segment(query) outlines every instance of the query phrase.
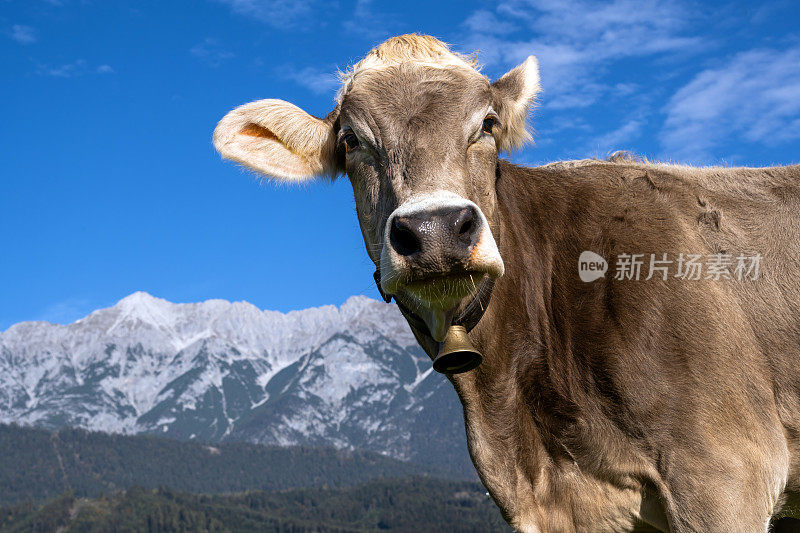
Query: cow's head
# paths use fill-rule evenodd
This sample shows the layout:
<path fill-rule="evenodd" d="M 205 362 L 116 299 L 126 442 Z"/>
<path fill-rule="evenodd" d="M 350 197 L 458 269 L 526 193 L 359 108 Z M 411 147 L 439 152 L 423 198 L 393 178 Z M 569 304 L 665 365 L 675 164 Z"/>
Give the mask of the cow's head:
<path fill-rule="evenodd" d="M 435 340 L 442 341 L 456 308 L 474 292 L 483 276 L 498 277 L 505 271 L 495 238 L 497 205 L 495 189 L 498 152 L 519 146 L 531 138 L 525 126 L 529 108 L 539 90 L 538 61 L 532 56 L 494 83 L 476 70 L 474 60 L 451 52 L 446 45 L 429 36 L 408 35 L 392 38 L 377 47 L 345 74 L 335 109 L 324 119 L 315 118 L 292 104 L 279 100 L 260 100 L 232 110 L 220 122 L 214 133 L 214 144 L 221 155 L 268 176 L 291 182 L 346 173 L 353 187 L 358 216 L 367 251 L 381 273 L 380 284 L 384 292 L 395 296 L 424 319 Z"/>

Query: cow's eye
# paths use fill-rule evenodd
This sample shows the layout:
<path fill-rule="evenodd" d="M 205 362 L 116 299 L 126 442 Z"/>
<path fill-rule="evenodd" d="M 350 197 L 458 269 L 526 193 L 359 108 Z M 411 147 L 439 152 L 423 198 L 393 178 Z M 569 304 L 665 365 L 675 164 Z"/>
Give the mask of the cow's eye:
<path fill-rule="evenodd" d="M 493 135 L 493 129 L 497 123 L 496 117 L 492 116 L 488 116 L 483 120 L 482 132 L 488 135 Z"/>
<path fill-rule="evenodd" d="M 343 134 L 342 141 L 347 152 L 351 152 L 359 146 L 359 142 L 358 138 L 351 130 Z"/>

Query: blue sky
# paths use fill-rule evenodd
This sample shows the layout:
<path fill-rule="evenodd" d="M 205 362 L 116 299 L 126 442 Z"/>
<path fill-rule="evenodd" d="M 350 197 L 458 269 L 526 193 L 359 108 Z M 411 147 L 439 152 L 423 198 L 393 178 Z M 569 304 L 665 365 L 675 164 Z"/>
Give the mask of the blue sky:
<path fill-rule="evenodd" d="M 354 293 L 377 297 L 358 227 L 348 180 L 295 186 L 264 184 L 216 156 L 209 138 L 216 123 L 231 107 L 260 98 L 284 98 L 321 117 L 332 108 L 336 74 L 391 34 L 418 32 L 436 35 L 462 52 L 479 51 L 485 73 L 494 79 L 533 53 L 540 59 L 544 92 L 533 118 L 537 144 L 510 157 L 528 164 L 604 155 L 623 148 L 657 159 L 704 164 L 759 165 L 799 163 L 800 155 L 800 6 L 796 1 L 752 3 L 516 0 L 500 2 L 421 2 L 218 0 L 184 2 L 59 0 L 0 1 L 0 57 L 3 65 L 0 188 L 0 331 L 20 320 L 70 321 L 139 289 L 179 302 L 219 298 L 249 301 L 263 308 L 287 310 L 341 302 Z"/>

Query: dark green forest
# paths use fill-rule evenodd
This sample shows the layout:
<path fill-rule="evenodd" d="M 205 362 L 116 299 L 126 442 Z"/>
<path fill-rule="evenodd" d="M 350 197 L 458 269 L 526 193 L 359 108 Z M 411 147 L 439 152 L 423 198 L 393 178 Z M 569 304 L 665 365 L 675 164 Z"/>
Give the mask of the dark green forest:
<path fill-rule="evenodd" d="M 252 490 L 272 491 L 313 487 L 347 487 L 377 478 L 400 478 L 415 475 L 429 475 L 452 479 L 452 475 L 368 452 L 306 447 L 272 447 L 242 443 L 206 444 L 195 442 L 183 442 L 159 437 L 113 435 L 76 429 L 65 429 L 55 432 L 12 425 L 0 425 L 0 506 L 28 500 L 39 501 L 50 499 L 70 490 L 78 497 L 90 497 L 134 486 L 149 488 L 168 487 L 174 490 L 197 493 L 231 493 Z"/>
<path fill-rule="evenodd" d="M 63 531 L 129 532 L 226 531 L 270 531 L 289 532 L 401 530 L 434 531 L 482 531 L 505 530 L 500 514 L 479 482 L 449 479 L 453 475 L 367 452 L 305 447 L 282 448 L 240 443 L 209 444 L 178 441 L 150 436 L 121 436 L 75 429 L 51 431 L 13 425 L 0 426 L 0 531 L 40 532 Z"/>
<path fill-rule="evenodd" d="M 333 489 L 313 488 L 271 493 L 260 491 L 231 495 L 199 495 L 165 489 L 133 488 L 93 499 L 77 498 L 71 493 L 66 493 L 43 505 L 23 504 L 0 509 L 0 530 L 10 532 L 41 532 L 58 530 L 64 532 L 255 532 L 355 532 L 388 530 L 426 532 L 477 532 L 510 531 L 478 483 L 439 480 L 426 477 L 413 477 L 402 480 L 376 480 L 354 487 Z"/>
<path fill-rule="evenodd" d="M 306 447 L 285 448 L 235 443 L 212 445 L 147 436 L 123 436 L 69 429 L 54 432 L 12 425 L 0 425 L 0 532 L 252 532 L 354 532 L 387 530 L 404 531 L 482 532 L 510 531 L 479 482 L 447 479 L 445 474 L 371 453 Z M 772 530 L 779 533 L 800 531 L 800 521 L 785 518 Z"/>

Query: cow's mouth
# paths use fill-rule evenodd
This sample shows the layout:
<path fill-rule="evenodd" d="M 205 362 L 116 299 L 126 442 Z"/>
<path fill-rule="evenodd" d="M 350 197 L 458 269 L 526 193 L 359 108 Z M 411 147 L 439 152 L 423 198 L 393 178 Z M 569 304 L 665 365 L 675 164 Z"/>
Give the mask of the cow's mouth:
<path fill-rule="evenodd" d="M 447 329 L 451 324 L 457 310 L 464 299 L 474 297 L 488 273 L 479 271 L 463 271 L 461 272 L 436 273 L 420 276 L 399 285 L 398 291 L 404 303 L 425 321 L 432 337 L 437 341 L 443 341 Z"/>
<path fill-rule="evenodd" d="M 477 271 L 466 271 L 466 272 L 430 274 L 418 277 L 405 283 L 401 290 L 408 293 L 416 299 L 437 307 L 445 307 L 448 303 L 455 304 L 463 298 L 472 294 L 477 290 L 486 273 Z"/>

